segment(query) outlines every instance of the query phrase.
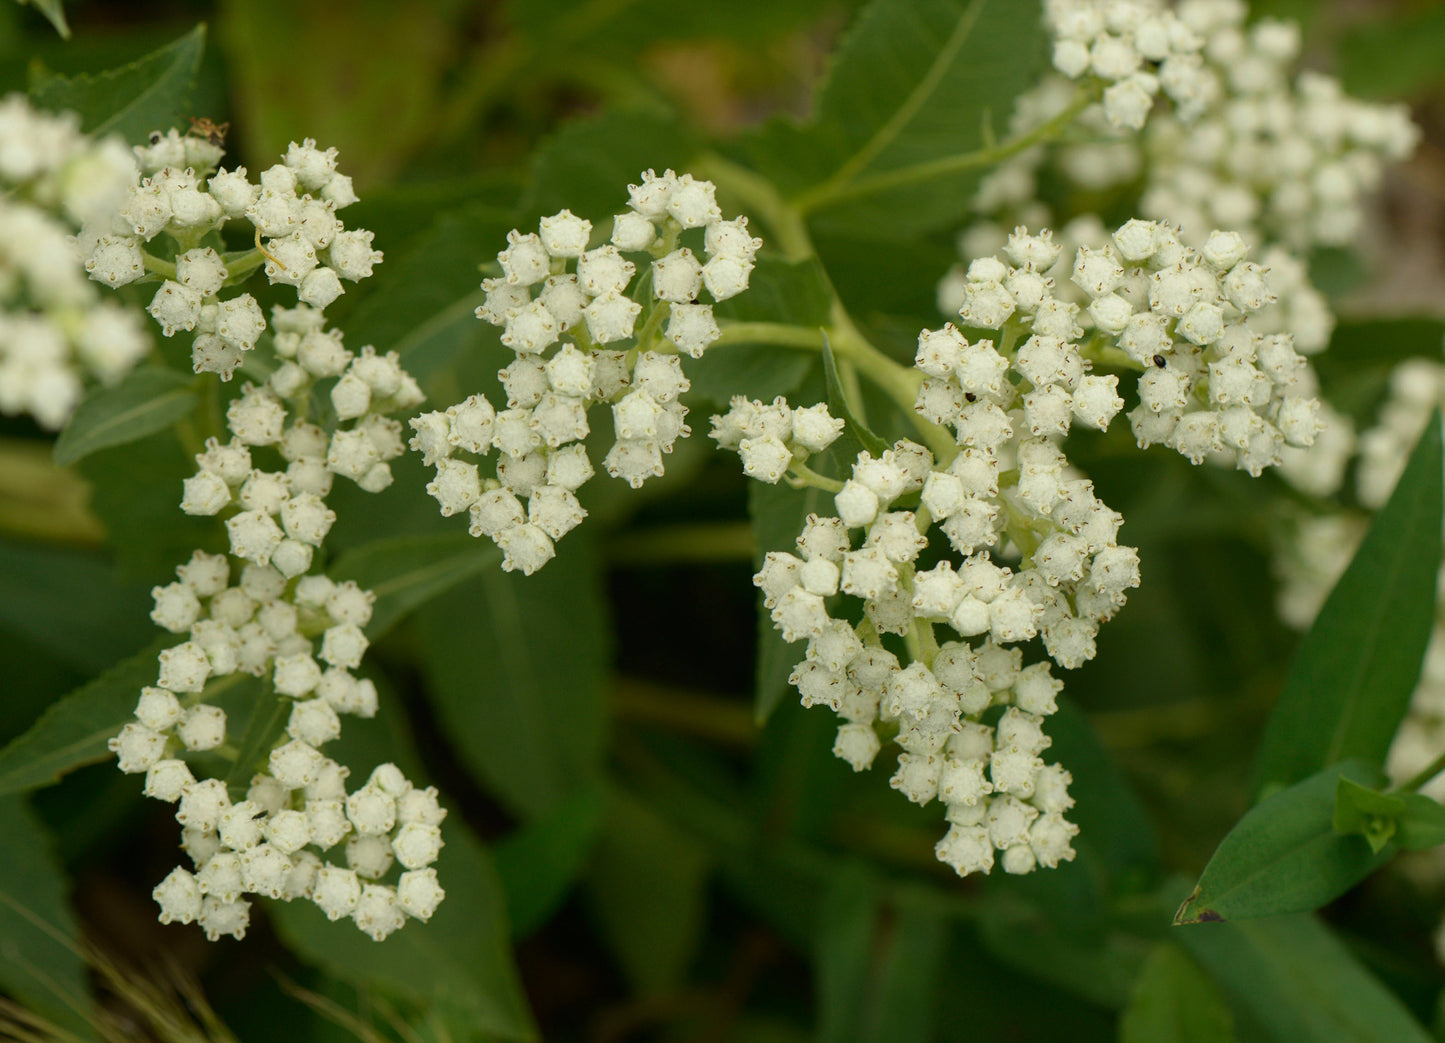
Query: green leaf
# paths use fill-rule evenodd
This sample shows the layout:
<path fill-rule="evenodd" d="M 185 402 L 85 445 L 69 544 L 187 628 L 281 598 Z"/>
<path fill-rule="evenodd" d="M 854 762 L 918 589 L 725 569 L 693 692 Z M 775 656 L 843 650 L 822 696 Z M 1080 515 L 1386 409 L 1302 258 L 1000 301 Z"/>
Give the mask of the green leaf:
<path fill-rule="evenodd" d="M 405 243 L 399 251 L 388 245 L 386 262 L 379 266 L 375 278 L 357 288 L 362 298 L 346 318 L 345 326 L 350 343 L 374 345 L 381 352 L 396 350 L 410 373 L 421 381 L 448 364 L 459 354 L 478 345 L 489 329 L 473 312 L 484 301 L 477 265 L 501 248 L 511 224 L 489 208 L 468 208 L 444 215 L 422 233 Z"/>
<path fill-rule="evenodd" d="M 856 1038 L 884 1042 L 911 1043 L 932 1038 L 934 1023 L 934 996 L 947 944 L 950 925 L 928 901 L 912 903 L 904 893 L 896 908 L 896 916 L 882 945 L 882 960 L 869 985 L 869 1001 L 860 1032 Z"/>
<path fill-rule="evenodd" d="M 376 595 L 372 617 L 366 629 L 373 641 L 414 609 L 471 577 L 498 568 L 500 555 L 493 545 L 461 532 L 396 537 L 375 541 L 356 548 L 339 557 L 331 573 L 337 580 L 353 580 Z"/>
<path fill-rule="evenodd" d="M 30 4 L 48 20 L 63 39 L 70 39 L 71 31 L 68 25 L 61 0 L 19 0 L 23 4 Z"/>
<path fill-rule="evenodd" d="M 85 674 L 99 672 L 154 636 L 155 628 L 148 615 L 153 603 L 146 586 L 122 584 L 116 581 L 114 566 L 96 553 L 0 540 L 0 626 L 27 638 Z"/>
<path fill-rule="evenodd" d="M 1400 11 L 1352 27 L 1340 40 L 1341 78 L 1349 94 L 1371 98 L 1397 100 L 1422 92 L 1440 83 L 1445 72 L 1445 9 L 1430 4 L 1412 12 Z"/>
<path fill-rule="evenodd" d="M 1343 776 L 1338 781 L 1333 822 L 1334 830 L 1343 835 L 1359 833 L 1364 836 L 1374 852 L 1378 853 L 1387 845 L 1397 830 L 1396 820 L 1406 810 L 1406 803 L 1402 796 L 1384 793 L 1362 786 Z"/>
<path fill-rule="evenodd" d="M 1279 701 L 1268 724 L 1256 767 L 1256 793 L 1300 781 L 1326 766 L 1351 758 L 1382 764 L 1418 680 L 1423 654 L 1434 623 L 1436 575 L 1441 559 L 1442 495 L 1442 455 L 1440 415 L 1437 411 L 1427 425 L 1391 497 L 1374 520 L 1352 562 L 1334 588 L 1298 650 Z"/>
<path fill-rule="evenodd" d="M 871 868 L 865 862 L 849 861 L 840 864 L 840 871 L 830 877 L 822 897 L 814 953 L 819 1028 L 816 1036 L 821 1043 L 856 1039 L 861 1026 L 864 998 L 860 984 L 866 981 L 872 959 L 874 928 L 878 913 L 878 886 Z"/>
<path fill-rule="evenodd" d="M 1430 1038 L 1396 997 L 1365 969 L 1339 939 L 1313 916 L 1293 916 L 1213 925 L 1172 935 L 1205 969 L 1239 1008 L 1279 1043 L 1426 1043 Z"/>
<path fill-rule="evenodd" d="M 583 867 L 597 840 L 605 819 L 603 795 L 601 789 L 585 789 L 567 798 L 536 819 L 524 825 L 494 847 L 494 860 L 506 897 L 513 938 L 525 938 L 544 923 L 561 904 Z"/>
<path fill-rule="evenodd" d="M 534 187 L 523 205 L 523 213 L 533 219 L 567 208 L 598 226 L 628 207 L 628 185 L 638 183 L 644 169 L 684 168 L 698 151 L 698 142 L 688 125 L 667 113 L 624 112 L 615 110 L 567 123 L 537 149 L 533 159 Z"/>
<path fill-rule="evenodd" d="M 45 711 L 30 729 L 0 750 L 0 797 L 52 784 L 74 769 L 112 757 L 106 743 L 132 717 L 141 687 L 155 682 L 158 651 L 178 642 L 174 635 L 167 635 L 64 697 Z"/>
<path fill-rule="evenodd" d="M 859 420 L 839 380 L 834 353 L 826 336 L 824 335 L 822 353 L 824 375 L 826 384 L 829 408 L 833 415 L 843 420 L 845 425 L 845 433 L 861 447 L 876 458 L 881 456 L 888 448 L 888 444 L 880 437 Z"/>
<path fill-rule="evenodd" d="M 615 61 L 660 40 L 681 40 L 704 37 L 738 40 L 756 48 L 759 35 L 778 32 L 828 12 L 834 5 L 823 0 L 739 0 L 723 5 L 707 3 L 680 5 L 668 0 L 634 0 L 628 3 L 579 4 L 572 0 L 510 0 L 506 9 L 512 23 L 532 37 L 536 60 L 575 64 L 579 45 L 590 60 L 603 55 Z"/>
<path fill-rule="evenodd" d="M 447 896 L 428 923 L 410 922 L 382 943 L 374 942 L 348 922 L 330 923 L 311 902 L 269 903 L 269 917 L 288 947 L 301 959 L 359 987 L 373 988 L 425 1004 L 456 1007 L 464 1015 L 468 1032 L 509 1040 L 533 1040 L 538 1038 L 511 957 L 502 888 L 487 852 L 463 825 L 447 823 L 443 828 L 445 846 L 435 866 Z"/>
<path fill-rule="evenodd" d="M 774 485 L 758 482 L 748 482 L 749 513 L 755 541 L 754 567 L 760 569 L 767 551 L 796 551 L 796 541 L 809 513 L 832 514 L 832 496 L 825 491 L 812 487 L 796 490 L 781 483 Z M 769 612 L 762 604 L 760 596 L 758 604 L 758 659 L 754 715 L 759 726 L 765 723 L 789 689 L 788 677 L 804 652 L 801 647 L 785 642 L 771 623 Z"/>
<path fill-rule="evenodd" d="M 143 367 L 132 372 L 118 385 L 98 391 L 80 405 L 55 444 L 54 455 L 57 463 L 67 465 L 99 450 L 130 443 L 168 427 L 195 409 L 197 397 L 192 381 L 173 370 L 157 367 Z"/>
<path fill-rule="evenodd" d="M 80 114 L 83 130 L 95 136 L 114 132 L 130 143 L 142 142 L 149 132 L 183 125 L 205 44 L 206 28 L 203 23 L 175 41 L 127 65 L 93 75 L 51 76 L 32 89 L 31 98 L 37 105 L 54 111 L 71 110 Z"/>
<path fill-rule="evenodd" d="M 1267 798 L 1250 810 L 1220 843 L 1195 888 L 1176 913 L 1175 925 L 1251 918 L 1314 909 L 1339 896 L 1386 860 L 1359 837 L 1337 833 L 1334 827 L 1335 795 L 1342 777 L 1377 785 L 1383 778 L 1378 768 L 1354 760 L 1325 767 L 1313 776 Z"/>
<path fill-rule="evenodd" d="M 88 1015 L 92 1005 L 87 986 L 88 969 L 81 955 L 79 936 L 67 897 L 69 882 L 53 851 L 51 836 L 23 798 L 12 794 L 0 800 L 0 848 L 6 855 L 0 862 L 0 972 L 0 989 L 63 1029 L 89 1039 L 92 1034 Z"/>
<path fill-rule="evenodd" d="M 963 169 L 892 187 L 869 187 L 869 179 L 975 151 L 986 144 L 985 125 L 1001 129 L 1006 124 L 1015 95 L 1035 82 L 1044 65 L 1044 39 L 1037 2 L 1012 0 L 874 0 L 863 9 L 835 53 L 830 74 L 817 99 L 813 118 L 802 125 L 781 119 L 766 126 L 746 143 L 757 166 L 796 200 L 827 214 L 830 225 L 891 228 L 900 234 L 956 225 L 968 214 L 979 169 Z"/>
<path fill-rule="evenodd" d="M 1425 850 L 1445 843 L 1445 807 L 1434 800 L 1420 793 L 1401 793 L 1401 797 L 1405 803 L 1405 809 L 1396 821 L 1395 841 L 1405 850 Z"/>
<path fill-rule="evenodd" d="M 261 693 L 248 699 L 248 717 L 246 729 L 237 746 L 237 756 L 225 780 L 233 800 L 244 799 L 252 779 L 285 729 L 293 701 L 278 694 L 273 685 L 268 681 L 260 685 Z M 257 683 L 254 679 L 246 678 L 253 684 Z"/>
<path fill-rule="evenodd" d="M 1170 942 L 1160 942 L 1146 960 L 1120 1024 L 1119 1043 L 1231 1043 L 1235 1038 L 1231 1015 L 1217 987 L 1187 954 Z"/>
<path fill-rule="evenodd" d="M 686 980 L 690 965 L 703 937 L 707 911 L 706 890 L 710 867 L 706 847 L 633 795 L 618 790 L 610 794 L 609 813 L 590 864 L 586 881 L 591 909 L 630 983 L 641 992 L 657 995 L 672 990 Z"/>
<path fill-rule="evenodd" d="M 569 534 L 556 559 L 530 578 L 492 568 L 432 601 L 417 616 L 428 695 L 464 765 L 514 812 L 528 819 L 541 814 L 566 797 L 593 784 L 600 773 L 606 733 L 606 691 L 609 643 L 598 561 L 586 532 Z"/>

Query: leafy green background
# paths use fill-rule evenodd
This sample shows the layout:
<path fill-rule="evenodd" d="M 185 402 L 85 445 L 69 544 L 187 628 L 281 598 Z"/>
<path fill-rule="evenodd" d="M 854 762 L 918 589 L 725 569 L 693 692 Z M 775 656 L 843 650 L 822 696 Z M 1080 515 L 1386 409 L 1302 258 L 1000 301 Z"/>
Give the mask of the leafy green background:
<path fill-rule="evenodd" d="M 833 723 L 789 699 L 786 678 L 799 654 L 760 615 L 749 577 L 766 550 L 788 547 L 820 495 L 744 483 L 725 457 L 705 451 L 706 416 L 734 393 L 822 400 L 830 386 L 813 354 L 742 344 L 715 349 L 690 370 L 693 437 L 669 459 L 668 476 L 637 494 L 588 488 L 589 523 L 537 577 L 500 574 L 495 552 L 437 516 L 414 458 L 381 497 L 337 490 L 331 569 L 379 591 L 369 666 L 384 696 L 380 718 L 349 726 L 341 752 L 358 773 L 388 759 L 442 788 L 450 814 L 440 870 L 449 895 L 435 921 L 379 946 L 301 904 L 268 908 L 243 944 L 204 945 L 193 929 L 156 925 L 149 891 L 177 859 L 175 823 L 108 764 L 104 745 L 155 666 L 148 593 L 197 547 L 222 548 L 216 527 L 175 510 L 194 426 L 220 404 L 188 373 L 181 345 L 164 343 L 154 364 L 90 400 L 54 447 L 24 421 L 0 419 L 0 651 L 8 692 L 0 715 L 0 991 L 82 1034 L 90 1003 L 81 930 L 133 972 L 163 980 L 162 955 L 185 963 L 236 1037 L 337 1040 L 372 1031 L 387 1039 L 932 1040 L 1410 1040 L 1442 1037 L 1431 935 L 1442 905 L 1439 889 L 1334 825 L 1339 774 L 1379 787 L 1378 765 L 1418 669 L 1440 547 L 1438 429 L 1312 636 L 1299 643 L 1273 617 L 1270 541 L 1302 505 L 1282 484 L 1133 452 L 1127 434 L 1076 438 L 1070 446 L 1139 549 L 1146 583 L 1100 637 L 1100 657 L 1069 677 L 1050 752 L 1074 773 L 1079 858 L 1053 872 L 960 881 L 933 859 L 938 810 L 905 805 L 878 770 L 858 777 L 830 754 Z M 905 358 L 918 328 L 938 325 L 932 287 L 950 263 L 977 171 L 907 190 L 870 190 L 868 178 L 976 147 L 1044 64 L 1036 4 L 987 0 L 794 0 L 681 6 L 657 0 L 290 4 L 221 0 L 207 4 L 66 4 L 69 41 L 49 23 L 59 5 L 0 6 L 0 90 L 28 90 L 37 104 L 79 108 L 87 127 L 131 136 L 199 116 L 231 122 L 229 162 L 261 170 L 294 138 L 336 145 L 363 195 L 346 222 L 373 230 L 387 261 L 330 309 L 351 343 L 398 351 L 438 405 L 486 388 L 508 354 L 474 317 L 481 271 L 512 229 L 565 205 L 597 221 L 618 209 L 639 170 L 693 165 L 707 149 L 771 176 L 785 196 L 808 201 L 819 261 L 761 254 L 753 291 L 718 310 L 736 321 L 823 323 L 834 291 L 873 340 Z M 1311 45 L 1334 56 L 1351 91 L 1438 104 L 1443 90 L 1436 11 L 1417 5 L 1352 26 L 1335 6 L 1274 0 L 1256 12 L 1306 18 Z M 1345 314 L 1318 369 L 1334 404 L 1367 423 L 1399 358 L 1439 354 L 1445 323 L 1430 316 Z M 1229 922 L 1169 926 L 1197 882 L 1192 908 Z M 43 526 L 23 525 L 27 497 L 42 505 Z M 887 428 L 877 402 L 863 400 L 859 414 Z"/>

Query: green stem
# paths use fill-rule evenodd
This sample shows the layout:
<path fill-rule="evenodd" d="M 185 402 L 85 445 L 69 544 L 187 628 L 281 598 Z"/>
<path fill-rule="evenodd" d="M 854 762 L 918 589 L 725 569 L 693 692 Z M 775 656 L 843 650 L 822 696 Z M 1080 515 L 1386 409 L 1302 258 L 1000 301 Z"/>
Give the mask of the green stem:
<path fill-rule="evenodd" d="M 995 165 L 1059 134 L 1081 113 L 1098 99 L 1098 84 L 1087 84 L 1079 88 L 1073 101 L 1057 115 L 1033 129 L 994 145 L 864 177 L 855 177 L 852 169 L 844 168 L 828 180 L 793 197 L 790 202 L 798 214 L 804 216 L 847 200 L 914 185 L 968 170 Z"/>
<path fill-rule="evenodd" d="M 1445 753 L 1441 753 L 1428 766 L 1409 778 L 1406 782 L 1397 787 L 1395 792 L 1415 792 L 1445 770 Z"/>
<path fill-rule="evenodd" d="M 821 475 L 807 466 L 804 462 L 794 459 L 790 465 L 787 480 L 794 488 L 813 487 L 835 494 L 843 489 L 843 482 Z"/>
<path fill-rule="evenodd" d="M 159 275 L 168 280 L 174 280 L 176 272 L 174 263 L 142 251 L 144 268 L 149 273 Z"/>

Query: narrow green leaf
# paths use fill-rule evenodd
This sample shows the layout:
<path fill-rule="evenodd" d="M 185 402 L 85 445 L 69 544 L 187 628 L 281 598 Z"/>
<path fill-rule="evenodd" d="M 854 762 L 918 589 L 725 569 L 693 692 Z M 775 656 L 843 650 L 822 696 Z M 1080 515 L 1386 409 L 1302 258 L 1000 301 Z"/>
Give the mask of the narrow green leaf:
<path fill-rule="evenodd" d="M 435 866 L 446 896 L 428 923 L 410 922 L 382 943 L 375 942 L 347 922 L 332 923 L 310 902 L 274 902 L 269 905 L 270 919 L 287 946 L 301 959 L 355 985 L 402 996 L 411 1001 L 436 1006 L 454 1005 L 464 1013 L 469 1030 L 489 1039 L 530 1040 L 538 1038 L 512 961 L 502 889 L 488 853 L 461 823 L 443 825 L 445 845 Z"/>
<path fill-rule="evenodd" d="M 141 686 L 155 683 L 158 651 L 178 642 L 174 635 L 167 635 L 64 697 L 45 711 L 30 729 L 0 750 L 0 797 L 52 784 L 74 769 L 112 757 L 106 742 L 132 717 Z"/>
<path fill-rule="evenodd" d="M 1405 850 L 1425 850 L 1445 843 L 1445 806 L 1422 794 L 1416 793 L 1400 794 L 1406 807 L 1396 821 L 1395 841 Z"/>
<path fill-rule="evenodd" d="M 32 100 L 41 107 L 57 111 L 70 109 L 80 114 L 84 131 L 96 135 L 114 133 L 131 143 L 141 142 L 150 131 L 185 126 L 189 101 L 206 40 L 206 28 L 203 23 L 175 41 L 124 66 L 92 75 L 52 76 L 31 90 Z"/>
<path fill-rule="evenodd" d="M 490 568 L 432 601 L 416 617 L 429 698 L 465 766 L 513 811 L 526 819 L 542 814 L 564 798 L 593 784 L 599 775 L 606 736 L 606 689 L 609 648 L 599 564 L 587 533 L 570 534 L 556 559 L 530 578 Z"/>
<path fill-rule="evenodd" d="M 507 900 L 513 939 L 525 938 L 546 921 L 562 902 L 583 868 L 605 821 L 605 806 L 601 788 L 581 790 L 531 822 L 524 824 L 494 847 L 494 860 Z"/>
<path fill-rule="evenodd" d="M 1434 619 L 1436 576 L 1441 560 L 1442 494 L 1442 449 L 1440 419 L 1438 411 L 1427 425 L 1391 497 L 1374 520 L 1352 562 L 1334 588 L 1300 646 L 1267 729 L 1256 767 L 1256 794 L 1289 785 L 1318 772 L 1322 767 L 1352 758 L 1381 764 L 1412 696 Z"/>
<path fill-rule="evenodd" d="M 878 887 L 871 868 L 864 862 L 851 861 L 841 864 L 839 872 L 831 876 L 821 901 L 814 953 L 818 1016 L 817 1039 L 822 1043 L 838 1043 L 859 1038 L 864 997 L 860 984 L 866 981 L 873 954 L 874 927 L 878 916 Z"/>
<path fill-rule="evenodd" d="M 331 574 L 338 580 L 352 580 L 376 595 L 372 617 L 366 629 L 373 641 L 412 610 L 474 576 L 499 568 L 500 554 L 493 545 L 460 531 L 456 532 L 390 538 L 363 545 L 340 556 Z"/>
<path fill-rule="evenodd" d="M 0 799 L 0 850 L 6 852 L 0 866 L 0 989 L 62 1028 L 88 1039 L 92 1035 L 88 1013 L 92 1006 L 87 983 L 88 969 L 81 953 L 79 936 L 68 900 L 69 881 L 53 850 L 52 837 L 22 796 L 12 795 Z"/>
<path fill-rule="evenodd" d="M 80 405 L 55 444 L 54 455 L 57 463 L 67 465 L 99 450 L 130 443 L 162 430 L 193 411 L 198 400 L 191 380 L 172 370 L 156 367 L 143 367 L 132 372 L 120 384 L 94 393 Z"/>
<path fill-rule="evenodd" d="M 592 911 L 628 979 L 639 991 L 655 995 L 670 991 L 684 982 L 704 934 L 710 861 L 707 848 L 634 795 L 617 790 L 609 795 L 609 813 L 590 864 L 586 881 Z"/>
<path fill-rule="evenodd" d="M 1363 967 L 1346 946 L 1314 916 L 1292 916 L 1215 925 L 1170 935 L 1200 963 L 1236 1005 L 1280 1043 L 1427 1043 L 1430 1038 L 1393 993 Z"/>
<path fill-rule="evenodd" d="M 1272 795 L 1250 810 L 1221 842 L 1205 868 L 1196 887 L 1181 906 L 1173 922 L 1178 925 L 1257 917 L 1312 910 L 1339 896 L 1385 861 L 1389 854 L 1374 854 L 1361 837 L 1336 833 L 1334 826 L 1335 796 L 1342 777 L 1377 786 L 1382 780 L 1380 769 L 1354 760 L 1328 766 L 1305 780 Z"/>
<path fill-rule="evenodd" d="M 845 433 L 876 458 L 888 449 L 888 444 L 880 437 L 859 420 L 839 380 L 835 357 L 828 339 L 823 337 L 822 356 L 829 408 L 833 415 L 844 420 Z"/>
<path fill-rule="evenodd" d="M 71 31 L 68 25 L 61 0 L 20 0 L 20 2 L 31 5 L 48 20 L 63 39 L 70 39 Z"/>
<path fill-rule="evenodd" d="M 896 915 L 882 943 L 882 961 L 870 983 L 868 1005 L 858 1038 L 885 1043 L 912 1043 L 933 1038 L 935 1003 L 933 999 L 947 945 L 950 925 L 927 901 L 919 904 L 899 901 Z"/>
<path fill-rule="evenodd" d="M 1045 62 L 1045 42 L 1037 2 L 1013 0 L 874 0 L 861 11 L 834 54 L 831 71 L 817 98 L 814 117 L 802 125 L 782 118 L 766 126 L 746 142 L 756 165 L 783 189 L 827 217 L 830 225 L 887 228 L 912 234 L 959 223 L 967 213 L 980 169 L 962 169 L 902 185 L 870 187 L 870 179 L 972 152 L 987 142 L 985 127 L 1003 128 L 1017 93 L 1034 83 Z"/>
<path fill-rule="evenodd" d="M 1120 1024 L 1119 1043 L 1231 1043 L 1235 1038 L 1231 1015 L 1217 987 L 1192 959 L 1171 942 L 1160 942 L 1146 960 Z"/>

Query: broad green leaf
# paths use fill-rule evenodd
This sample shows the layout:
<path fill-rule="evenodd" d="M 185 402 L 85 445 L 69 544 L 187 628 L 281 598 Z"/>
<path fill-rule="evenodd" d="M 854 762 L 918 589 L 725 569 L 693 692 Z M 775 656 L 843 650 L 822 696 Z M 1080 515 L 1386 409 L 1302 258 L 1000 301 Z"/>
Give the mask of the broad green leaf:
<path fill-rule="evenodd" d="M 143 367 L 132 372 L 118 385 L 98 391 L 82 403 L 58 438 L 54 450 L 56 463 L 67 465 L 99 450 L 130 443 L 168 427 L 194 410 L 198 399 L 192 380 L 172 370 L 158 367 Z"/>
<path fill-rule="evenodd" d="M 91 1035 L 87 1014 L 92 1005 L 87 986 L 88 969 L 81 953 L 79 935 L 68 902 L 69 883 L 53 850 L 53 840 L 24 798 L 13 794 L 0 799 L 0 849 L 6 853 L 0 867 L 0 989 L 60 1027 L 88 1039 Z"/>
<path fill-rule="evenodd" d="M 262 691 L 248 700 L 247 724 L 237 744 L 236 758 L 224 780 L 234 801 L 243 799 L 256 772 L 262 768 L 270 752 L 284 732 L 294 700 L 280 695 L 270 682 L 259 685 Z"/>
<path fill-rule="evenodd" d="M 1341 38 L 1341 78 L 1349 94 L 1370 98 L 1397 100 L 1421 93 L 1440 84 L 1445 73 L 1445 8 L 1428 5 L 1412 11 L 1391 11 L 1361 24 L 1356 24 Z"/>
<path fill-rule="evenodd" d="M 1426 1043 L 1430 1038 L 1397 998 L 1364 968 L 1344 944 L 1315 917 L 1305 915 L 1211 925 L 1170 935 L 1202 965 L 1240 1010 L 1280 1043 Z"/>
<path fill-rule="evenodd" d="M 464 765 L 513 812 L 530 819 L 552 808 L 558 801 L 592 784 L 599 774 L 605 741 L 608 638 L 598 562 L 588 534 L 574 531 L 559 547 L 559 556 L 529 578 L 492 567 L 427 604 L 416 617 L 429 698 Z"/>
<path fill-rule="evenodd" d="M 600 789 L 585 789 L 566 799 L 533 821 L 524 824 L 494 847 L 494 861 L 505 893 L 513 938 L 524 939 L 544 923 L 561 904 L 581 871 L 597 840 L 605 819 L 603 794 Z"/>
<path fill-rule="evenodd" d="M 443 827 L 445 845 L 435 867 L 446 897 L 428 923 L 409 922 L 381 944 L 364 935 L 350 922 L 331 923 L 311 902 L 270 903 L 269 916 L 286 945 L 301 959 L 359 987 L 372 988 L 426 1005 L 455 1006 L 464 1015 L 469 1031 L 488 1039 L 529 1040 L 538 1038 L 512 961 L 502 889 L 488 853 L 463 824 L 447 822 Z"/>
<path fill-rule="evenodd" d="M 71 36 L 71 31 L 67 23 L 61 0 L 20 0 L 21 3 L 31 5 L 44 16 L 52 25 L 61 37 L 68 40 Z"/>
<path fill-rule="evenodd" d="M 818 1019 L 817 1039 L 822 1043 L 856 1039 L 861 1026 L 864 998 L 860 985 L 866 981 L 873 958 L 873 942 L 878 912 L 878 887 L 871 868 L 864 862 L 848 861 L 829 881 L 821 900 L 814 953 Z"/>
<path fill-rule="evenodd" d="M 792 262 L 765 249 L 758 255 L 747 291 L 714 305 L 714 313 L 723 329 L 730 322 L 779 322 L 814 330 L 830 321 L 833 298 L 828 275 L 815 258 Z M 795 349 L 774 348 L 781 354 Z M 709 358 L 711 348 L 702 358 Z"/>
<path fill-rule="evenodd" d="M 1216 986 L 1191 958 L 1170 942 L 1160 942 L 1146 960 L 1120 1024 L 1119 1043 L 1231 1043 L 1235 1039 L 1230 1012 Z"/>
<path fill-rule="evenodd" d="M 363 297 L 345 320 L 349 343 L 374 345 L 379 352 L 398 351 L 409 373 L 423 381 L 462 352 L 476 347 L 490 328 L 473 313 L 484 300 L 478 264 L 491 260 L 504 245 L 509 224 L 491 209 L 463 209 L 444 215 L 413 240 L 386 249 L 387 259 L 377 270 L 375 278 L 357 288 Z"/>
<path fill-rule="evenodd" d="M 160 577 L 169 577 L 177 565 L 188 560 L 197 548 L 213 551 L 225 550 L 224 535 L 214 518 L 185 515 L 179 508 L 184 480 L 195 474 L 196 464 L 171 431 L 162 431 L 128 444 L 96 452 L 80 460 L 76 466 L 92 488 L 91 508 L 104 525 L 122 576 L 144 579 L 148 585 Z"/>
<path fill-rule="evenodd" d="M 1362 837 L 1337 833 L 1334 827 L 1335 796 L 1341 777 L 1376 785 L 1383 779 L 1378 768 L 1354 760 L 1328 766 L 1309 778 L 1271 796 L 1254 806 L 1220 843 L 1192 893 L 1181 906 L 1173 922 L 1179 925 L 1252 918 L 1314 909 L 1338 897 L 1388 858 L 1372 852 Z"/>
<path fill-rule="evenodd" d="M 1352 758 L 1382 764 L 1419 676 L 1422 657 L 1434 623 L 1436 576 L 1441 560 L 1442 490 L 1441 419 L 1437 411 L 1427 425 L 1391 497 L 1377 515 L 1349 567 L 1334 588 L 1296 654 L 1279 701 L 1271 717 L 1256 765 L 1256 792 L 1264 792 L 1299 781 L 1332 764 Z"/>
<path fill-rule="evenodd" d="M 800 204 L 827 217 L 829 224 L 889 228 L 902 235 L 957 224 L 967 215 L 980 168 L 971 168 L 907 179 L 907 172 L 928 170 L 928 165 L 976 151 L 987 143 L 987 128 L 1005 128 L 1015 95 L 1034 83 L 1044 64 L 1044 39 L 1037 2 L 1026 0 L 874 0 L 863 9 L 836 50 L 829 76 L 817 98 L 814 116 L 804 124 L 781 119 L 766 126 L 746 143 L 756 165 Z"/>
<path fill-rule="evenodd" d="M 627 209 L 629 184 L 638 184 L 643 170 L 683 169 L 697 151 L 697 140 L 688 127 L 670 114 L 608 111 L 595 117 L 569 122 L 539 147 L 533 157 L 534 185 L 521 210 L 531 220 L 566 208 L 594 222 L 594 242 L 599 241 L 601 228 L 614 215 Z M 495 250 L 486 259 L 494 259 Z"/>
<path fill-rule="evenodd" d="M 608 815 L 589 866 L 586 883 L 591 911 L 632 985 L 641 992 L 662 995 L 684 982 L 705 931 L 707 883 L 710 870 L 708 850 L 634 795 L 617 790 L 609 795 Z"/>
<path fill-rule="evenodd" d="M 754 567 L 760 569 L 768 551 L 796 552 L 796 541 L 809 513 L 832 514 L 832 495 L 813 487 L 796 490 L 784 484 L 770 485 L 759 482 L 749 482 L 749 513 L 755 537 Z M 759 725 L 765 723 L 789 689 L 788 677 L 803 654 L 802 645 L 786 643 L 770 621 L 769 612 L 760 601 L 758 620 L 758 661 L 754 713 Z"/>
<path fill-rule="evenodd" d="M 97 672 L 131 652 L 156 634 L 148 615 L 153 605 L 146 586 L 117 583 L 112 565 L 96 553 L 0 540 L 0 626 L 27 638 L 85 674 Z"/>
<path fill-rule="evenodd" d="M 141 687 L 154 683 L 157 675 L 157 653 L 180 639 L 169 634 L 69 694 L 46 710 L 30 729 L 0 750 L 0 796 L 22 792 L 54 783 L 73 769 L 112 757 L 106 742 L 132 717 Z"/>
<path fill-rule="evenodd" d="M 372 617 L 366 628 L 374 641 L 409 612 L 460 583 L 480 573 L 498 569 L 501 555 L 489 541 L 480 541 L 463 530 L 455 532 L 388 538 L 360 546 L 342 555 L 330 572 L 337 580 L 353 580 L 376 595 Z"/>
<path fill-rule="evenodd" d="M 189 102 L 205 44 L 206 28 L 204 23 L 168 45 L 125 66 L 92 75 L 51 76 L 31 90 L 31 98 L 38 106 L 55 111 L 72 110 L 80 114 L 83 130 L 96 136 L 114 132 L 130 143 L 140 143 L 150 131 L 185 126 Z"/>
<path fill-rule="evenodd" d="M 1362 834 L 1377 854 L 1389 843 L 1397 828 L 1396 820 L 1407 808 L 1402 796 L 1380 792 L 1358 784 L 1343 776 L 1338 779 L 1333 824 L 1335 831 L 1343 835 Z"/>
<path fill-rule="evenodd" d="M 1445 807 L 1427 796 L 1417 793 L 1404 793 L 1405 810 L 1396 821 L 1396 832 L 1393 839 L 1405 850 L 1425 850 L 1445 843 Z"/>
<path fill-rule="evenodd" d="M 888 449 L 888 444 L 880 437 L 859 420 L 839 380 L 834 353 L 826 337 L 824 337 L 822 353 L 824 374 L 827 390 L 829 407 L 834 416 L 843 420 L 845 425 L 844 432 L 853 441 L 876 458 Z"/>

